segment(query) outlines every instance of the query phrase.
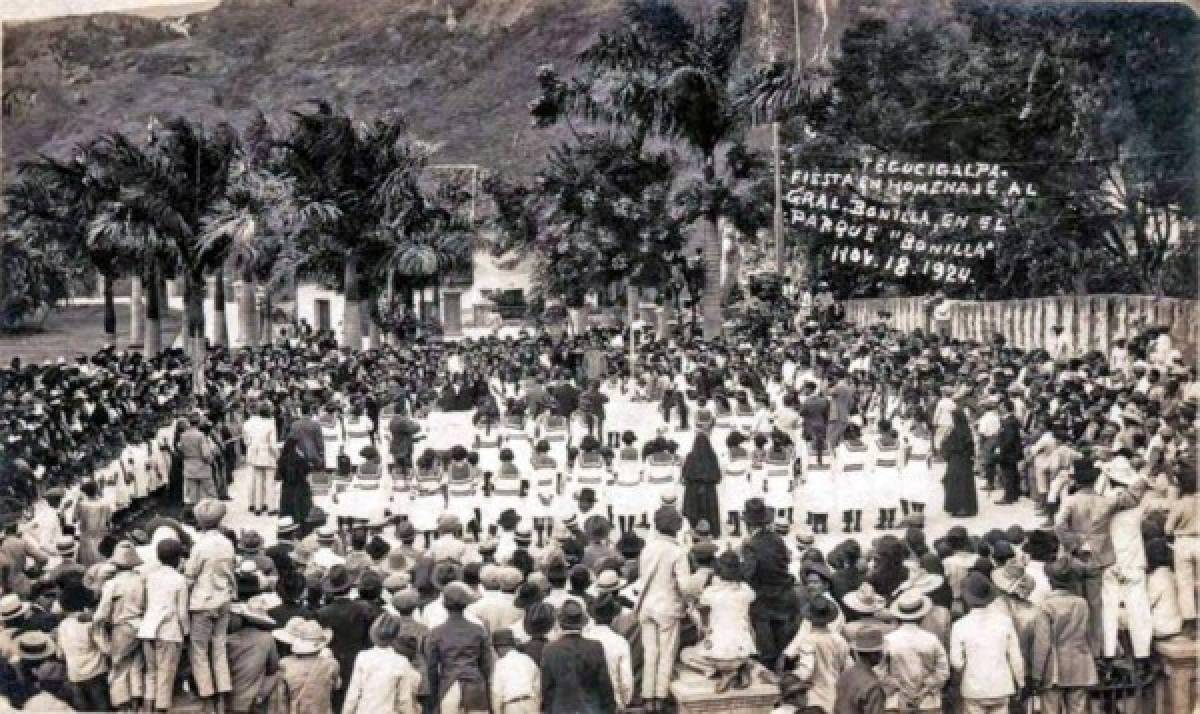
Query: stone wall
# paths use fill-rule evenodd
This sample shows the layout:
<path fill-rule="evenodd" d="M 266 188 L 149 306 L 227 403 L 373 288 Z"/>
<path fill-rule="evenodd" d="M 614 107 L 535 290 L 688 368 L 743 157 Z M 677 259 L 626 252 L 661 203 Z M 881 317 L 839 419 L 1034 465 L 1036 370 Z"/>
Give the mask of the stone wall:
<path fill-rule="evenodd" d="M 1062 325 L 1077 356 L 1094 349 L 1107 353 L 1114 340 L 1133 336 L 1146 327 L 1168 326 L 1175 345 L 1190 361 L 1195 359 L 1200 341 L 1200 301 L 1132 295 L 1087 295 L 1053 297 L 1007 301 L 951 301 L 951 336 L 957 339 L 984 341 L 996 333 L 1002 334 L 1010 344 L 1024 349 L 1047 348 L 1055 325 Z M 881 310 L 890 313 L 887 324 L 902 331 L 927 330 L 932 326 L 929 311 L 932 299 L 923 297 L 849 300 L 845 302 L 846 320 L 858 325 L 879 324 Z"/>

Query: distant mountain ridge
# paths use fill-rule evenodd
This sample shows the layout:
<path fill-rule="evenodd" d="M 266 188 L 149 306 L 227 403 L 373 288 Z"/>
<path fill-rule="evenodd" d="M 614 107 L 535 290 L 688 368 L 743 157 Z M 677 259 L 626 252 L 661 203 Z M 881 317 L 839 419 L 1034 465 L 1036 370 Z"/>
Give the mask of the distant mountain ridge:
<path fill-rule="evenodd" d="M 13 25 L 6 28 L 4 52 L 4 132 L 5 172 L 11 174 L 18 162 L 41 151 L 64 156 L 77 144 L 106 131 L 142 132 L 152 116 L 182 115 L 211 124 L 227 120 L 240 127 L 260 108 L 273 122 L 286 122 L 288 112 L 312 97 L 324 97 L 360 116 L 399 110 L 420 136 L 443 145 L 438 162 L 473 163 L 519 173 L 531 172 L 560 133 L 532 128 L 526 105 L 536 94 L 536 66 L 550 62 L 569 75 L 576 56 L 597 34 L 620 23 L 622 0 L 225 0 L 214 9 L 178 20 L 114 14 L 73 17 Z M 748 21 L 747 62 L 762 54 L 759 2 L 751 0 Z M 773 12 L 784 31 L 777 41 L 790 56 L 792 2 L 775 0 Z M 817 0 L 805 0 L 801 20 L 806 54 L 814 39 Z M 867 0 L 823 0 L 842 15 L 853 16 Z M 675 0 L 694 17 L 716 5 L 716 0 Z M 838 33 L 845 24 L 835 17 L 831 28 Z"/>

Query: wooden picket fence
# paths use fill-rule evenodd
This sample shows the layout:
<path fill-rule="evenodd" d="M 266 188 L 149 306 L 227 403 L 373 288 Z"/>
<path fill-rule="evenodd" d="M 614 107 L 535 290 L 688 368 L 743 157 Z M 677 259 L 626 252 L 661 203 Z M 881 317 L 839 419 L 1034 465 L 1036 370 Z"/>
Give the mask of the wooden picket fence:
<path fill-rule="evenodd" d="M 1096 349 L 1107 354 L 1115 339 L 1130 338 L 1149 326 L 1167 326 L 1174 343 L 1189 361 L 1196 359 L 1200 338 L 1200 301 L 1135 295 L 1083 295 L 1004 301 L 951 301 L 951 337 L 962 340 L 985 341 L 999 332 L 1009 344 L 1024 349 L 1049 348 L 1054 325 L 1062 325 L 1076 356 Z M 845 304 L 846 320 L 858 325 L 880 324 L 880 312 L 887 312 L 886 324 L 901 331 L 928 330 L 932 327 L 931 299 L 926 297 L 889 298 L 848 300 Z"/>

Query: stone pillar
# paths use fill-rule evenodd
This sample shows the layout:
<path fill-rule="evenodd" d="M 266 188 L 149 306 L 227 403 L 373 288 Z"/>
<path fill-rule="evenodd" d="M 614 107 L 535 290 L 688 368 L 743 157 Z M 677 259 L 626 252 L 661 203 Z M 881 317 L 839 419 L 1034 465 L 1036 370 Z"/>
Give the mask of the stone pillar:
<path fill-rule="evenodd" d="M 1164 666 L 1164 676 L 1159 680 L 1156 699 L 1155 712 L 1194 712 L 1199 704 L 1198 697 L 1197 664 L 1200 653 L 1200 641 L 1182 636 L 1156 642 L 1154 647 Z"/>
<path fill-rule="evenodd" d="M 458 336 L 462 334 L 462 291 L 454 289 L 442 289 L 442 314 L 441 319 L 445 336 Z"/>
<path fill-rule="evenodd" d="M 144 314 L 143 291 L 143 283 L 140 275 L 132 274 L 130 280 L 130 323 L 129 340 L 130 346 L 141 346 L 143 342 L 143 324 Z"/>

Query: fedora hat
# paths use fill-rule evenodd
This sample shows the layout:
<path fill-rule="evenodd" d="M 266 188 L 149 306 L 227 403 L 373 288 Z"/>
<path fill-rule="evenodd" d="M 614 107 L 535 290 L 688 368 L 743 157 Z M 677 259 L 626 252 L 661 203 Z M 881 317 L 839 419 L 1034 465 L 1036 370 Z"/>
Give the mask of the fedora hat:
<path fill-rule="evenodd" d="M 57 650 L 54 641 L 48 634 L 38 631 L 28 631 L 16 636 L 14 641 L 21 659 L 27 661 L 39 661 L 49 659 L 56 656 Z"/>
<path fill-rule="evenodd" d="M 932 610 L 932 602 L 928 596 L 917 590 L 907 590 L 898 596 L 888 609 L 889 613 L 898 620 L 905 621 L 919 621 Z"/>
<path fill-rule="evenodd" d="M 318 653 L 332 641 L 332 634 L 330 630 L 322 628 L 318 622 L 299 617 L 292 617 L 283 629 L 275 630 L 272 634 L 279 641 L 289 645 L 293 653 L 302 655 Z"/>
<path fill-rule="evenodd" d="M 827 625 L 835 621 L 838 617 L 839 613 L 836 605 L 829 597 L 819 597 L 808 604 L 807 617 L 813 626 L 822 626 Z"/>
<path fill-rule="evenodd" d="M 973 572 L 964 581 L 961 589 L 963 602 L 972 607 L 984 607 L 991 603 L 996 597 L 996 592 L 989 577 L 978 572 Z"/>
<path fill-rule="evenodd" d="M 55 542 L 55 550 L 57 554 L 65 558 L 73 558 L 78 550 L 78 543 L 72 536 L 60 536 Z"/>
<path fill-rule="evenodd" d="M 278 536 L 283 536 L 293 533 L 298 529 L 298 525 L 291 516 L 283 516 L 276 520 L 276 528 Z"/>
<path fill-rule="evenodd" d="M 878 594 L 870 583 L 864 581 L 858 589 L 845 595 L 842 600 L 842 604 L 855 612 L 868 615 L 874 615 L 886 609 L 887 605 L 886 598 Z"/>
<path fill-rule="evenodd" d="M 743 517 L 748 526 L 755 527 L 763 526 L 767 525 L 771 522 L 770 513 L 764 502 L 761 498 L 753 498 L 746 501 L 744 505 Z"/>
<path fill-rule="evenodd" d="M 588 623 L 588 617 L 582 605 L 577 601 L 573 599 L 569 599 L 564 602 L 559 611 L 558 618 L 558 623 L 561 629 L 565 632 L 581 632 Z"/>
<path fill-rule="evenodd" d="M 244 603 L 235 603 L 230 609 L 231 613 L 241 616 L 245 620 L 268 627 L 277 627 L 277 622 L 268 613 L 264 603 L 260 600 L 251 600 L 250 602 Z"/>
<path fill-rule="evenodd" d="M 322 581 L 322 589 L 325 593 L 337 595 L 349 592 L 353 587 L 354 581 L 349 570 L 343 565 L 334 565 L 327 572 Z"/>
<path fill-rule="evenodd" d="M 0 598 L 0 622 L 7 622 L 25 616 L 28 612 L 30 608 L 30 604 L 25 602 L 15 593 L 9 593 Z"/>

